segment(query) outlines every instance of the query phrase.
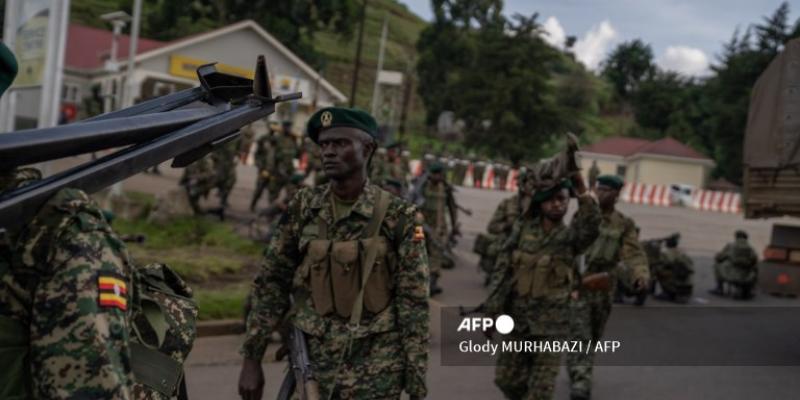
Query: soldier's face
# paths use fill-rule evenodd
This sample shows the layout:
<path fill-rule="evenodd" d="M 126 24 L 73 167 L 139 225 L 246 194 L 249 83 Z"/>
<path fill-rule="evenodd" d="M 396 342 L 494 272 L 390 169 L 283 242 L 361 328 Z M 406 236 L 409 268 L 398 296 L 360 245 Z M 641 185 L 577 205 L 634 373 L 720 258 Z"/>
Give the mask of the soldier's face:
<path fill-rule="evenodd" d="M 596 193 L 600 207 L 604 209 L 608 209 L 614 206 L 617 200 L 620 191 L 604 185 L 597 185 L 596 189 Z"/>
<path fill-rule="evenodd" d="M 338 127 L 321 132 L 318 140 L 322 159 L 323 169 L 327 177 L 335 180 L 350 176 L 357 171 L 366 169 L 366 165 L 369 155 L 372 150 L 372 146 L 366 143 L 369 138 L 367 134 L 357 129 L 342 127 Z"/>
<path fill-rule="evenodd" d="M 569 191 L 566 189 L 561 189 L 549 199 L 541 203 L 541 210 L 543 215 L 551 221 L 559 221 L 563 219 L 567 211 L 569 200 Z"/>

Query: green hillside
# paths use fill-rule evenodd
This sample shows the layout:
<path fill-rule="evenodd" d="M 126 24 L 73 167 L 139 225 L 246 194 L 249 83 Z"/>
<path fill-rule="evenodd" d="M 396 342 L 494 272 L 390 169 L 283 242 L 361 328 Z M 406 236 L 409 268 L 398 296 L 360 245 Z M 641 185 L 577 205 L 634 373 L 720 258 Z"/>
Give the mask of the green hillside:
<path fill-rule="evenodd" d="M 367 10 L 362 51 L 361 68 L 359 75 L 356 106 L 366 109 L 370 107 L 378 60 L 381 33 L 384 19 L 387 15 L 389 20 L 386 50 L 384 61 L 384 70 L 411 71 L 416 58 L 416 43 L 419 35 L 427 23 L 413 13 L 404 5 L 395 0 L 370 0 Z M 315 49 L 326 57 L 324 76 L 346 95 L 350 97 L 358 36 L 356 27 L 352 36 L 349 40 L 332 33 L 317 33 L 316 38 Z M 422 102 L 413 90 L 408 132 L 422 131 L 424 115 Z"/>

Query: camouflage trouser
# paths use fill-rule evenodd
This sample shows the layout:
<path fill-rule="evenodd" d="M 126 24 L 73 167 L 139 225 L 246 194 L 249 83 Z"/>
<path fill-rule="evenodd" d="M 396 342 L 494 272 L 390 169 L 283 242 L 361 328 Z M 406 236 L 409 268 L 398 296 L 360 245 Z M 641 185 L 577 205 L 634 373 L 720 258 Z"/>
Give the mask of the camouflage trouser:
<path fill-rule="evenodd" d="M 321 398 L 327 400 L 334 382 L 336 382 L 332 399 L 399 399 L 403 388 L 404 363 L 401 335 L 400 331 L 390 331 L 355 340 L 352 344 L 348 355 L 341 363 L 343 353 L 347 347 L 347 336 L 344 331 L 338 334 L 330 332 L 323 338 L 307 335 L 307 339 L 310 356 L 314 371 L 319 383 Z"/>
<path fill-rule="evenodd" d="M 572 303 L 570 314 L 570 329 L 573 334 L 573 340 L 589 341 L 588 340 L 596 341 L 601 339 L 606 324 L 610 315 L 612 306 L 612 299 L 611 292 L 591 292 L 581 291 L 579 300 Z M 580 396 L 590 397 L 592 383 L 593 353 L 579 353 L 569 353 L 567 357 L 567 368 L 571 383 L 571 394 Z"/>
<path fill-rule="evenodd" d="M 442 266 L 444 262 L 444 252 L 442 248 L 446 242 L 447 238 L 446 235 L 443 235 L 432 233 L 430 238 L 426 241 L 426 245 L 428 253 L 428 264 L 431 277 L 437 277 L 441 275 Z"/>
<path fill-rule="evenodd" d="M 552 399 L 559 368 L 560 353 L 501 352 L 498 358 L 495 373 L 495 383 L 501 390 L 507 399 L 514 400 L 548 400 Z M 554 338 L 546 336 L 527 336 L 523 339 L 539 341 L 552 340 Z"/>

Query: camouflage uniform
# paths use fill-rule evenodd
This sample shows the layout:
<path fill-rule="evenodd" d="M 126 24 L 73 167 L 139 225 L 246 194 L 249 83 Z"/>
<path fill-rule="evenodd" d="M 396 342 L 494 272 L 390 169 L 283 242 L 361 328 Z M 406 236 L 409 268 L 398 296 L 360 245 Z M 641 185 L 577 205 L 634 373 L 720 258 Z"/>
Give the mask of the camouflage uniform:
<path fill-rule="evenodd" d="M 677 248 L 666 248 L 661 253 L 659 269 L 656 272 L 657 279 L 662 289 L 663 294 L 666 299 L 682 303 L 688 302 L 693 290 L 693 286 L 691 279 L 694 272 L 693 263 L 692 259 L 681 250 Z"/>
<path fill-rule="evenodd" d="M 453 168 L 453 174 L 452 183 L 455 185 L 463 185 L 466 174 L 468 164 L 465 160 L 457 159 Z"/>
<path fill-rule="evenodd" d="M 384 180 L 389 177 L 388 162 L 385 148 L 380 148 L 375 151 L 372 157 L 370 165 L 370 180 L 375 183 L 379 185 L 383 184 Z"/>
<path fill-rule="evenodd" d="M 751 287 L 755 284 L 757 277 L 757 266 L 758 258 L 756 253 L 749 244 L 746 238 L 738 238 L 732 243 L 728 243 L 715 257 L 714 269 L 716 281 L 720 284 L 726 282 L 744 286 Z"/>
<path fill-rule="evenodd" d="M 492 236 L 488 237 L 491 242 L 487 254 L 482 255 L 480 259 L 480 268 L 490 277 L 495 265 L 499 251 L 511 232 L 513 225 L 519 217 L 521 213 L 521 202 L 519 194 L 515 195 L 502 201 L 498 206 L 494 212 L 487 228 L 488 233 Z"/>
<path fill-rule="evenodd" d="M 515 322 L 515 328 L 509 335 L 510 340 L 565 340 L 569 334 L 570 293 L 578 287 L 575 259 L 597 239 L 601 215 L 596 201 L 588 195 L 579 197 L 579 207 L 570 225 L 559 224 L 549 233 L 543 231 L 541 218 L 528 213 L 516 222 L 497 264 L 498 271 L 490 288 L 490 296 L 486 303 L 489 315 L 510 314 Z M 551 399 L 559 366 L 560 355 L 556 353 L 527 353 L 501 352 L 498 358 L 495 376 L 495 382 L 508 399 Z"/>
<path fill-rule="evenodd" d="M 440 276 L 443 265 L 452 260 L 446 260 L 445 248 L 449 245 L 449 236 L 450 230 L 457 225 L 457 209 L 452 186 L 443 181 L 437 185 L 428 180 L 421 191 L 425 200 L 421 208 L 425 223 L 429 227 L 428 248 L 429 265 L 431 277 L 434 281 Z M 450 225 L 448 226 L 446 213 L 450 214 Z"/>
<path fill-rule="evenodd" d="M 588 180 L 589 186 L 592 190 L 594 189 L 597 182 L 597 179 L 600 173 L 600 171 L 597 165 L 596 161 L 594 161 L 591 166 L 588 172 Z"/>
<path fill-rule="evenodd" d="M 255 161 L 259 172 L 257 177 L 256 188 L 251 201 L 251 209 L 254 209 L 264 189 L 268 190 L 268 197 L 270 204 L 278 198 L 280 191 L 288 182 L 294 170 L 293 160 L 296 156 L 297 150 L 295 142 L 291 136 L 285 133 L 278 133 L 277 135 L 271 136 L 265 136 L 259 139 L 257 143 L 257 149 L 255 155 Z"/>
<path fill-rule="evenodd" d="M 334 221 L 336 209 L 329 184 L 300 190 L 292 201 L 265 253 L 263 265 L 253 285 L 253 305 L 247 321 L 247 333 L 241 352 L 248 359 L 261 360 L 265 351 L 270 333 L 277 328 L 286 314 L 292 323 L 306 333 L 312 366 L 319 381 L 322 397 L 326 399 L 333 389 L 333 398 L 398 398 L 404 389 L 409 395 L 424 397 L 426 393 L 425 377 L 428 342 L 428 269 L 421 227 L 414 225 L 414 208 L 404 201 L 390 194 L 391 200 L 380 230 L 381 237 L 386 239 L 386 257 L 379 257 L 366 285 L 360 326 L 351 333 L 348 322 L 354 299 L 346 296 L 356 291 L 339 291 L 333 283 L 328 287 L 328 280 L 358 278 L 359 273 L 349 273 L 353 265 L 357 266 L 358 254 L 336 247 L 360 239 L 371 219 L 380 190 L 376 185 L 367 183 L 364 190 L 349 212 Z M 381 283 L 389 285 L 389 291 L 381 291 Z M 290 305 L 290 295 L 294 295 L 295 303 Z"/>
<path fill-rule="evenodd" d="M 185 167 L 180 183 L 185 189 L 190 204 L 195 214 L 201 214 L 202 210 L 200 209 L 199 202 L 201 198 L 206 198 L 215 185 L 215 174 L 213 164 L 211 157 L 207 155 Z"/>
<path fill-rule="evenodd" d="M 229 195 L 236 182 L 236 164 L 237 156 L 240 145 L 238 140 L 235 140 L 210 153 L 215 173 L 215 187 L 218 192 L 218 196 L 220 200 L 220 204 L 223 209 L 227 208 Z"/>
<path fill-rule="evenodd" d="M 134 268 L 124 244 L 113 232 L 99 209 L 82 191 L 64 188 L 46 203 L 33 220 L 4 247 L 0 259 L 0 347 L 6 347 L 10 340 L 29 339 L 16 344 L 17 359 L 4 350 L 0 354 L 6 374 L 18 372 L 17 386 L 0 384 L 0 398 L 7 398 L 24 385 L 32 398 L 172 399 L 158 390 L 175 394 L 182 375 L 181 366 L 194 341 L 194 321 L 197 311 L 190 299 L 192 293 L 177 276 L 160 267 L 149 266 L 138 270 Z M 142 382 L 154 383 L 137 375 L 136 358 L 146 353 L 145 358 L 152 356 L 147 349 L 139 352 L 142 341 L 157 349 L 157 357 L 171 358 L 176 380 L 167 381 L 163 375 L 159 375 L 156 390 Z M 149 301 L 161 310 L 157 315 L 165 321 L 162 329 L 154 330 L 146 319 L 141 304 Z M 139 282 L 146 282 L 168 290 L 153 292 L 145 289 Z M 183 289 L 177 298 L 167 294 L 178 281 Z M 157 269 L 160 280 L 139 278 Z M 25 383 L 23 372 L 31 379 Z M 157 330 L 161 337 L 153 337 Z"/>
<path fill-rule="evenodd" d="M 599 236 L 587 251 L 585 260 L 586 270 L 583 275 L 607 272 L 617 277 L 620 262 L 624 263 L 632 272 L 633 280 L 649 281 L 649 273 L 647 257 L 639 241 L 635 224 L 633 220 L 616 210 L 603 213 Z M 571 330 L 575 335 L 575 340 L 596 341 L 601 339 L 607 321 L 611 313 L 613 288 L 609 291 L 593 291 L 582 288 L 579 293 L 579 299 L 573 303 L 571 318 Z M 571 382 L 571 393 L 576 398 L 590 398 L 592 382 L 593 353 L 570 353 L 567 358 L 568 363 L 567 367 Z"/>

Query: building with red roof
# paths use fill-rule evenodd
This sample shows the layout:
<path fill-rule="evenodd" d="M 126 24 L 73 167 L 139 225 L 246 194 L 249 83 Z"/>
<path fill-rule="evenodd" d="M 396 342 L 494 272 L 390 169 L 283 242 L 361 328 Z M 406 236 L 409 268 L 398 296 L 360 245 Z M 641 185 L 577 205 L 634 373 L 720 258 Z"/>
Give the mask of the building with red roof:
<path fill-rule="evenodd" d="M 670 137 L 654 141 L 639 138 L 619 137 L 609 137 L 583 148 L 580 154 L 584 171 L 587 175 L 592 164 L 596 165 L 601 174 L 611 174 L 624 177 L 627 182 L 668 185 L 675 184 L 684 184 L 702 188 L 706 186 L 711 168 L 715 165 L 713 160 L 688 146 Z"/>
<path fill-rule="evenodd" d="M 69 25 L 66 42 L 62 96 L 62 112 L 69 121 L 131 105 L 135 102 L 167 94 L 198 85 L 195 69 L 201 65 L 216 62 L 219 71 L 252 78 L 257 56 L 263 54 L 266 59 L 274 94 L 301 91 L 304 97 L 287 107 L 280 107 L 270 118 L 280 121 L 293 121 L 294 131 L 299 131 L 314 108 L 344 103 L 347 97 L 253 20 L 245 20 L 217 29 L 168 42 L 139 38 L 135 59 L 132 90 L 129 96 L 122 93 L 128 86 L 125 81 L 129 49 L 129 36 L 123 34 L 118 37 L 116 60 L 112 55 L 113 34 L 111 30 L 94 28 L 73 23 Z M 20 116 L 29 120 L 37 114 Z"/>

